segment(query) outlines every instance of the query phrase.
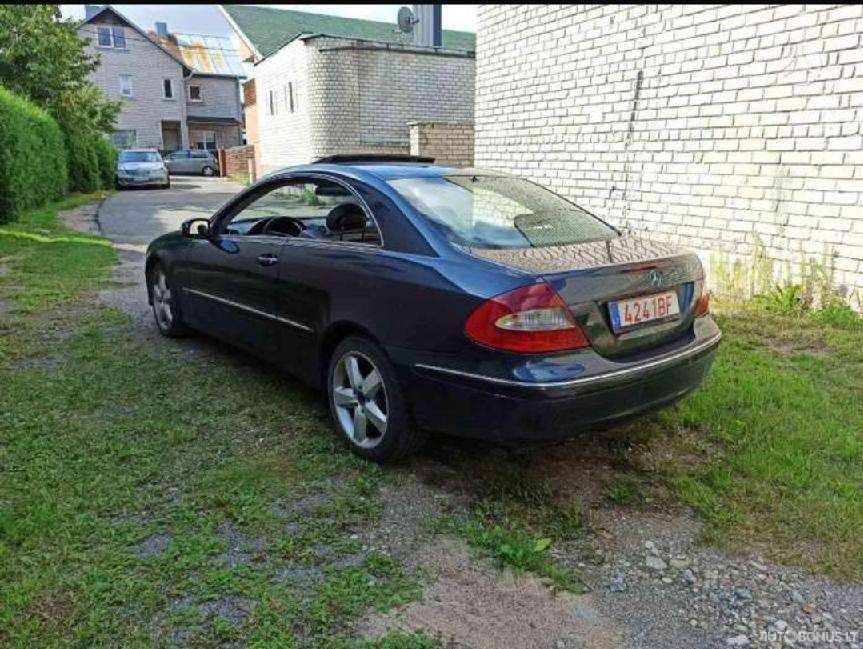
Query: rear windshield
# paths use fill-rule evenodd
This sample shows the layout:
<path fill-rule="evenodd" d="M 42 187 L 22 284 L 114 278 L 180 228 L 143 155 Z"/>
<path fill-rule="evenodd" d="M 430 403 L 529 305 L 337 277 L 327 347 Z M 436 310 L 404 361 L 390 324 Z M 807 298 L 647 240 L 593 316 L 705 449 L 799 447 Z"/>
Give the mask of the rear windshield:
<path fill-rule="evenodd" d="M 162 158 L 158 152 L 142 151 L 122 151 L 119 155 L 119 162 L 161 162 Z"/>
<path fill-rule="evenodd" d="M 440 177 L 393 179 L 388 183 L 416 208 L 457 242 L 470 247 L 496 249 L 542 247 L 611 239 L 617 235 L 615 230 L 575 205 L 532 182 L 519 178 L 488 176 L 452 175 Z"/>

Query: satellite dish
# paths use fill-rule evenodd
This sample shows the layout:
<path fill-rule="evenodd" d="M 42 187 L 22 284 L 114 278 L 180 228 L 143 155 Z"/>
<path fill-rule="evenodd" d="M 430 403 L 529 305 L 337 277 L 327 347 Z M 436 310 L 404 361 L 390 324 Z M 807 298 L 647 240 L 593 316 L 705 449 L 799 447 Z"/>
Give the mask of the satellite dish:
<path fill-rule="evenodd" d="M 412 10 L 408 6 L 404 6 L 399 9 L 397 17 L 397 24 L 400 31 L 404 33 L 411 33 L 415 24 L 418 22 L 415 18 Z"/>

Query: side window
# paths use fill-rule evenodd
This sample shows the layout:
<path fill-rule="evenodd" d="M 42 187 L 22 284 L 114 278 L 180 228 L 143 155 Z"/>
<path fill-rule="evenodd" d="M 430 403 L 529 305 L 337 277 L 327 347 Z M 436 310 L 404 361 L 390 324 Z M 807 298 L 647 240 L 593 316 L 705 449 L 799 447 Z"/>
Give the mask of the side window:
<path fill-rule="evenodd" d="M 284 182 L 249 200 L 234 215 L 224 227 L 225 234 L 246 235 L 266 234 L 324 241 L 381 245 L 382 239 L 376 223 L 366 214 L 355 195 L 337 183 L 321 179 L 297 179 Z"/>
<path fill-rule="evenodd" d="M 101 47 L 111 47 L 112 43 L 111 31 L 109 27 L 97 27 L 98 45 Z"/>
<path fill-rule="evenodd" d="M 131 75 L 121 74 L 119 77 L 119 85 L 120 95 L 126 97 L 133 97 L 132 80 Z"/>
<path fill-rule="evenodd" d="M 126 49 L 126 44 L 125 33 L 123 27 L 112 27 L 113 41 L 113 47 L 121 49 Z"/>

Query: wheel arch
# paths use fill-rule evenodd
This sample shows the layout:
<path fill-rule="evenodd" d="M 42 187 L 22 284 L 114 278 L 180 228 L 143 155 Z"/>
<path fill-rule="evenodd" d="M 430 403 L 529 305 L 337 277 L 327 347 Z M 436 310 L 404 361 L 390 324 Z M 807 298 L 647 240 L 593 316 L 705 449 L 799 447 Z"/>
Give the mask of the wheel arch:
<path fill-rule="evenodd" d="M 356 322 L 343 320 L 330 324 L 320 339 L 317 378 L 320 386 L 326 386 L 327 373 L 333 353 L 342 340 L 353 335 L 360 336 L 368 339 L 382 349 L 383 347 L 378 339 L 366 328 Z"/>
<path fill-rule="evenodd" d="M 151 272 L 156 265 L 163 262 L 157 254 L 151 254 L 146 258 L 145 267 L 145 282 L 147 293 L 148 303 L 152 305 L 152 289 L 150 279 Z"/>

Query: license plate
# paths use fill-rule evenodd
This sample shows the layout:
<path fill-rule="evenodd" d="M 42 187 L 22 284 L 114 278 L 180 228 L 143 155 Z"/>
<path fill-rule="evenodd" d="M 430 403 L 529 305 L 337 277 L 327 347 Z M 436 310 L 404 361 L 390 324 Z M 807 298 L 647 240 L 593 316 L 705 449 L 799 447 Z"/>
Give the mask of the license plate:
<path fill-rule="evenodd" d="M 648 295 L 630 299 L 610 302 L 608 306 L 613 329 L 616 331 L 671 317 L 680 313 L 676 291 L 662 293 Z"/>

